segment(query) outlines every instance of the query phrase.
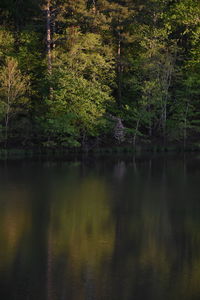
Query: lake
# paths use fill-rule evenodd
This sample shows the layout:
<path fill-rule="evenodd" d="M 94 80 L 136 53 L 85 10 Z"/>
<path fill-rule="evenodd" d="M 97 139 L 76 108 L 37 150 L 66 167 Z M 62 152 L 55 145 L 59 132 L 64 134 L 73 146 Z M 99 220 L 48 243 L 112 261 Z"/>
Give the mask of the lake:
<path fill-rule="evenodd" d="M 56 161 L 51 160 L 19 161 L 0 162 L 0 299 L 5 300 L 111 300 L 169 300 L 200 299 L 200 156 L 179 154 L 169 156 L 117 157 L 92 158 Z"/>

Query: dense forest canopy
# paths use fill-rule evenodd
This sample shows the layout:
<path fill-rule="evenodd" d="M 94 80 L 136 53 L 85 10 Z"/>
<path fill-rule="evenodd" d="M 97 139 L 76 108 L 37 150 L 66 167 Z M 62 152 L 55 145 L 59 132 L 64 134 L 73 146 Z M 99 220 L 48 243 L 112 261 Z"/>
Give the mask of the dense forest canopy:
<path fill-rule="evenodd" d="M 0 0 L 0 147 L 11 147 L 15 145 L 26 147 L 34 146 L 71 148 L 80 147 L 87 148 L 103 145 L 144 143 L 158 141 L 163 144 L 180 142 L 185 146 L 188 140 L 197 141 L 200 129 L 200 0 L 29 0 Z"/>

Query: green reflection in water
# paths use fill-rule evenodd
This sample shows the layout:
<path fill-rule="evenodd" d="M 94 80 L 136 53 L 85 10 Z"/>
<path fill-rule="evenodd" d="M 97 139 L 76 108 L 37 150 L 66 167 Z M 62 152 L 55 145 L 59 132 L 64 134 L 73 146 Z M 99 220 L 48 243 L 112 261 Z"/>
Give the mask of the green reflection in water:
<path fill-rule="evenodd" d="M 147 160 L 140 162 L 121 162 L 106 164 L 100 161 L 99 165 L 87 167 L 83 164 L 77 164 L 72 166 L 55 164 L 46 166 L 40 165 L 35 169 L 25 168 L 24 174 L 33 174 L 28 178 L 16 171 L 16 177 L 8 180 L 9 184 L 5 187 L 1 186 L 0 234 L 0 299 L 57 300 L 61 299 L 80 300 L 130 300 L 134 299 L 141 300 L 179 299 L 191 300 L 200 298 L 200 212 L 199 189 L 200 167 L 198 160 L 185 162 L 179 160 L 173 161 L 159 160 L 151 161 Z"/>
<path fill-rule="evenodd" d="M 105 182 L 99 178 L 88 176 L 77 185 L 73 186 L 63 185 L 57 194 L 51 196 L 54 200 L 51 209 L 51 213 L 49 229 L 49 258 L 48 271 L 52 272 L 55 268 L 56 261 L 61 257 L 66 264 L 66 270 L 62 270 L 65 274 L 65 280 L 70 280 L 75 285 L 71 292 L 72 299 L 84 299 L 88 293 L 93 293 L 98 294 L 98 288 L 100 277 L 103 276 L 105 281 L 107 276 L 103 267 L 109 262 L 113 252 L 115 233 L 114 221 L 109 203 L 109 191 Z M 53 292 L 52 281 L 48 286 L 48 297 L 53 299 L 54 290 Z M 49 274 L 48 279 L 52 280 L 52 274 Z M 68 284 L 64 280 L 63 285 Z M 52 256 L 55 259 L 52 261 Z M 62 286 L 62 290 L 65 288 Z"/>
<path fill-rule="evenodd" d="M 5 202 L 1 203 L 0 218 L 0 254 L 0 272 L 4 271 L 8 272 L 15 260 L 20 248 L 26 247 L 27 239 L 30 233 L 31 227 L 31 215 L 30 208 L 26 200 L 28 196 L 26 190 L 22 189 L 15 188 L 6 192 L 5 198 Z"/>
<path fill-rule="evenodd" d="M 105 185 L 100 181 L 90 178 L 88 178 L 82 182 L 81 185 L 69 194 L 67 188 L 61 191 L 62 195 L 60 201 L 55 201 L 52 207 L 51 214 L 51 221 L 53 240 L 53 247 L 56 255 L 63 254 L 68 254 L 79 269 L 86 264 L 95 269 L 103 257 L 112 253 L 114 236 L 114 226 L 113 221 L 108 203 L 108 192 Z"/>

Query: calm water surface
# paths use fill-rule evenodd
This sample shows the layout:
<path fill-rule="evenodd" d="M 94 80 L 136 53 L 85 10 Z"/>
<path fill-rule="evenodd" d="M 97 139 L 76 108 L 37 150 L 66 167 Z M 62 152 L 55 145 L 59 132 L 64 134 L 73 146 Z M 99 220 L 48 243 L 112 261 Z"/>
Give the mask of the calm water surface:
<path fill-rule="evenodd" d="M 72 162 L 24 162 L 24 161 L 1 163 L 0 168 L 0 299 L 5 300 L 112 300 L 158 300 L 200 299 L 200 157 L 183 157 L 178 157 L 114 158 L 94 159 L 83 162 L 79 160 Z"/>

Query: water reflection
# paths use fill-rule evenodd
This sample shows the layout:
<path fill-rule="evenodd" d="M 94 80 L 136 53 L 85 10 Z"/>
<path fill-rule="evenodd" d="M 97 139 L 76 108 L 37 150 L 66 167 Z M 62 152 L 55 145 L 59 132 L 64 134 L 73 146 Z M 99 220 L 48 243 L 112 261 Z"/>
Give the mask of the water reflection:
<path fill-rule="evenodd" d="M 9 272 L 10 269 L 16 258 L 19 247 L 23 247 L 30 232 L 31 226 L 31 214 L 28 206 L 25 200 L 26 196 L 26 191 L 22 190 L 15 189 L 13 190 L 9 190 L 6 194 L 3 195 L 5 202 L 1 203 L 0 218 L 0 239 L 1 243 L 0 252 L 0 272 Z"/>
<path fill-rule="evenodd" d="M 6 168 L 1 166 L 0 182 L 0 299 L 26 299 L 53 300 L 64 299 L 77 300 L 92 299 L 96 300 L 105 299 L 117 300 L 142 299 L 200 299 L 200 217 L 199 186 L 200 162 L 198 158 L 161 158 L 103 160 L 84 163 L 27 163 L 9 164 Z"/>
<path fill-rule="evenodd" d="M 53 198 L 57 200 L 52 203 L 49 231 L 49 236 L 51 247 L 51 257 L 53 254 L 54 260 L 50 262 L 53 264 L 50 269 L 53 274 L 59 273 L 62 269 L 62 274 L 60 277 L 60 291 L 58 297 L 62 298 L 66 288 L 67 287 L 72 299 L 88 299 L 88 295 L 95 295 L 99 287 L 99 279 L 103 276 L 105 271 L 102 267 L 106 265 L 112 255 L 114 238 L 114 222 L 109 203 L 109 192 L 104 180 L 99 179 L 88 176 L 81 181 L 78 185 L 71 187 L 64 184 L 58 192 L 56 188 Z M 54 287 L 50 286 L 51 294 L 55 294 L 58 283 L 53 280 Z M 61 260 L 63 263 L 56 272 L 57 264 Z"/>

